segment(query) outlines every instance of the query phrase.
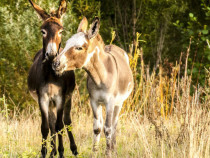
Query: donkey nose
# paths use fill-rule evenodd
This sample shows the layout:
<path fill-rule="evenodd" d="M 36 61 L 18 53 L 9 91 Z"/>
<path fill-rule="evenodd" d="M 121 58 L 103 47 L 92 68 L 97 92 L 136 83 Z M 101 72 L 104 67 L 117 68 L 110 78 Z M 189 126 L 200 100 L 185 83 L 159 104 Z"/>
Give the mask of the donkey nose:
<path fill-rule="evenodd" d="M 60 62 L 61 61 L 57 60 L 53 62 L 53 68 L 55 69 L 60 66 Z"/>

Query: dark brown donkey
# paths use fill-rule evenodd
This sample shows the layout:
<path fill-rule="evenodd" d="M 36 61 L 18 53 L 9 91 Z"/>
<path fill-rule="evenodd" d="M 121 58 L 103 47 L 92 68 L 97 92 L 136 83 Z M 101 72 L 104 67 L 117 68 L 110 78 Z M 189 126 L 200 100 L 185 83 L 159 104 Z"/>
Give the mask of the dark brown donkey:
<path fill-rule="evenodd" d="M 65 71 L 73 70 L 79 68 L 83 68 L 88 74 L 87 82 L 87 86 L 90 96 L 90 100 L 93 112 L 94 118 L 93 128 L 94 134 L 94 144 L 93 148 L 95 151 L 100 138 L 100 134 L 103 127 L 102 107 L 99 104 L 104 103 L 106 107 L 106 119 L 104 129 L 105 137 L 106 135 L 107 147 L 106 153 L 110 158 L 111 154 L 111 147 L 113 150 L 116 142 L 116 128 L 120 111 L 124 101 L 128 98 L 134 86 L 133 81 L 133 77 L 132 72 L 129 66 L 129 59 L 125 51 L 118 47 L 114 45 L 109 45 L 105 46 L 103 41 L 99 33 L 99 20 L 100 19 L 96 18 L 87 32 L 88 21 L 84 17 L 80 24 L 78 29 L 78 33 L 74 34 L 66 43 L 64 50 L 54 59 L 53 69 L 59 74 L 63 73 Z"/>
<path fill-rule="evenodd" d="M 63 28 L 61 21 L 61 16 L 65 13 L 67 5 L 65 0 L 61 0 L 60 5 L 57 11 L 49 15 L 41 8 L 30 0 L 29 1 L 38 14 L 39 14 L 44 22 L 41 27 L 41 31 L 43 35 L 43 48 L 35 55 L 34 59 L 33 64 L 30 69 L 28 77 L 28 85 L 30 93 L 34 99 L 38 102 L 41 112 L 42 121 L 41 128 L 42 137 L 43 139 L 41 153 L 42 153 L 42 157 L 46 157 L 47 152 L 46 145 L 46 140 L 50 129 L 53 139 L 51 142 L 53 149 L 51 152 L 51 157 L 57 154 L 56 145 L 56 132 L 60 131 L 64 127 L 63 120 L 63 113 L 64 115 L 64 121 L 65 125 L 70 126 L 71 124 L 70 112 L 71 108 L 71 101 L 72 93 L 74 89 L 75 85 L 75 77 L 73 71 L 69 71 L 61 76 L 56 75 L 52 69 L 52 62 L 54 58 L 59 52 L 61 41 L 61 35 Z M 74 155 L 77 155 L 77 148 L 71 131 L 67 129 L 70 142 L 70 148 Z M 62 134 L 58 134 L 59 142 L 58 150 L 60 157 L 63 157 L 64 149 L 63 145 Z"/>

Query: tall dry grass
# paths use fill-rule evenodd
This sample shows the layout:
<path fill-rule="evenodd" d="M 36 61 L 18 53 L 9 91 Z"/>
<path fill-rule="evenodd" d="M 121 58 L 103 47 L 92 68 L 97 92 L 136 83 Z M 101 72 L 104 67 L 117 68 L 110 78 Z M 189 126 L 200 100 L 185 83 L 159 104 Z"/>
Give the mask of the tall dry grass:
<path fill-rule="evenodd" d="M 208 158 L 210 155 L 210 113 L 209 109 L 210 105 L 210 69 L 206 69 L 206 82 L 205 87 L 195 86 L 192 83 L 192 76 L 187 74 L 188 66 L 187 67 L 188 56 L 190 52 L 190 44 L 188 51 L 182 55 L 174 67 L 167 67 L 164 65 L 160 65 L 157 71 L 151 71 L 148 66 L 144 64 L 143 55 L 143 50 L 136 45 L 134 56 L 130 56 L 130 64 L 134 75 L 135 87 L 133 92 L 125 103 L 120 116 L 117 132 L 117 147 L 115 152 L 113 152 L 113 157 L 169 157 L 175 158 L 179 157 L 200 158 Z M 2 105 L 0 116 L 0 157 L 39 157 L 41 145 L 40 114 L 39 109 L 35 106 L 31 106 L 21 112 L 17 110 L 13 111 L 9 111 L 7 103 L 7 98 L 2 97 L 0 101 Z M 73 95 L 72 122 L 72 128 L 76 141 L 80 155 L 77 157 L 104 157 L 105 147 L 106 142 L 103 133 L 98 153 L 93 154 L 92 149 L 92 140 L 93 130 L 92 126 L 93 120 L 91 109 L 87 100 L 79 90 L 82 80 L 79 81 Z M 72 157 L 72 153 L 70 152 L 68 138 L 64 133 L 65 157 Z M 48 143 L 48 151 L 51 151 L 50 143 Z M 140 35 L 138 33 L 137 42 Z"/>

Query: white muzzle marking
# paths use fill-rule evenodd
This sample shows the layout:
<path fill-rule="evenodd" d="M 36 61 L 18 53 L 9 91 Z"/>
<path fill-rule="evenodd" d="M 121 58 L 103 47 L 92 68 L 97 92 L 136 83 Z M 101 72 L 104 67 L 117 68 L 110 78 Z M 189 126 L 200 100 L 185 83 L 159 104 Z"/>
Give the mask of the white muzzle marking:
<path fill-rule="evenodd" d="M 56 43 L 52 42 L 50 42 L 47 47 L 46 53 L 50 56 L 52 56 L 56 55 L 57 52 L 57 48 Z"/>

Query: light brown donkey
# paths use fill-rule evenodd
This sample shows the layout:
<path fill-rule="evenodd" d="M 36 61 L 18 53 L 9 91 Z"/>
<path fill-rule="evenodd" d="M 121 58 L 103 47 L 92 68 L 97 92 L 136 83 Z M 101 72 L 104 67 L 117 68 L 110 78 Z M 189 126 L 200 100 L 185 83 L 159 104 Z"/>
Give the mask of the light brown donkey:
<path fill-rule="evenodd" d="M 100 137 L 100 133 L 103 127 L 102 108 L 100 103 L 104 103 L 106 108 L 106 119 L 104 128 L 104 132 L 106 137 L 107 147 L 106 152 L 107 156 L 111 156 L 111 149 L 114 149 L 116 142 L 116 128 L 120 111 L 124 101 L 128 98 L 133 88 L 133 78 L 131 70 L 129 66 L 129 58 L 124 50 L 114 45 L 109 45 L 105 46 L 103 41 L 99 33 L 99 27 L 100 25 L 99 18 L 95 18 L 95 19 L 90 28 L 86 33 L 86 31 L 88 24 L 87 19 L 84 17 L 79 26 L 77 33 L 72 36 L 67 42 L 65 47 L 63 51 L 54 59 L 53 68 L 57 74 L 61 74 L 65 71 L 78 69 L 79 68 L 83 68 L 88 74 L 87 82 L 87 86 L 90 96 L 90 100 L 93 112 L 94 118 L 93 130 L 94 132 L 94 139 L 93 150 L 97 149 L 97 145 L 99 141 Z"/>
<path fill-rule="evenodd" d="M 61 33 L 63 30 L 63 26 L 61 22 L 61 16 L 65 13 L 67 5 L 65 0 L 60 0 L 60 5 L 57 12 L 51 13 L 51 15 L 47 14 L 44 10 L 34 3 L 33 1 L 29 0 L 29 1 L 33 7 L 43 20 L 43 23 L 41 27 L 41 31 L 43 35 L 43 48 L 37 53 L 35 57 L 32 65 L 29 71 L 28 80 L 28 84 L 29 90 L 34 99 L 39 103 L 41 114 L 42 120 L 41 129 L 43 142 L 42 143 L 42 150 L 41 148 L 42 157 L 46 157 L 47 151 L 46 145 L 46 141 L 50 128 L 52 138 L 51 145 L 53 148 L 51 152 L 51 157 L 57 154 L 56 143 L 56 132 L 61 131 L 65 125 L 71 126 L 70 110 L 71 112 L 71 98 L 75 85 L 75 77 L 73 71 L 67 71 L 64 75 L 60 76 L 56 75 L 52 68 L 52 62 L 58 53 L 59 55 L 61 40 Z M 70 141 L 70 147 L 74 155 L 77 155 L 77 149 L 72 132 L 68 130 L 68 133 Z M 58 134 L 59 142 L 58 150 L 60 157 L 63 157 L 64 149 L 63 145 L 62 134 Z"/>

